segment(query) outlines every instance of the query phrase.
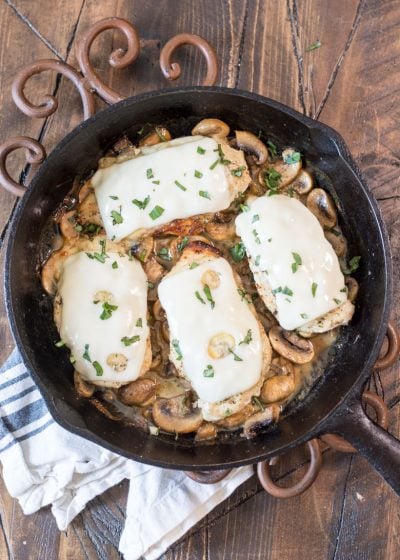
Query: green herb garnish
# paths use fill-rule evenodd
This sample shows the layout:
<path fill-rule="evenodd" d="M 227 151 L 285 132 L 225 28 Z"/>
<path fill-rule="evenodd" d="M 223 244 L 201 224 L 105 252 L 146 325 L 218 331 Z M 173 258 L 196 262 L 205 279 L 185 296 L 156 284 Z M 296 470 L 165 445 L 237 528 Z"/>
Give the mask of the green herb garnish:
<path fill-rule="evenodd" d="M 237 289 L 239 296 L 240 294 L 241 300 L 242 301 L 246 301 L 246 303 L 250 304 L 251 302 L 251 300 L 247 299 L 248 294 L 247 293 L 243 288 L 239 288 Z"/>
<path fill-rule="evenodd" d="M 310 52 L 317 49 L 321 47 L 321 43 L 318 39 L 317 41 L 313 43 L 306 48 L 306 52 Z"/>
<path fill-rule="evenodd" d="M 265 410 L 265 406 L 264 405 L 257 396 L 252 396 L 252 403 L 259 407 L 260 410 Z"/>
<path fill-rule="evenodd" d="M 200 146 L 198 146 L 197 149 L 197 153 L 202 154 L 200 155 L 204 155 L 206 151 L 205 149 Z"/>
<path fill-rule="evenodd" d="M 183 250 L 187 245 L 189 241 L 189 237 L 188 236 L 184 236 L 181 242 L 178 243 L 177 246 L 179 252 L 182 252 Z"/>
<path fill-rule="evenodd" d="M 254 223 L 260 220 L 260 218 L 258 214 L 255 214 L 254 216 L 253 214 L 252 223 Z"/>
<path fill-rule="evenodd" d="M 292 252 L 292 254 L 294 261 L 291 266 L 292 270 L 293 273 L 297 272 L 299 266 L 302 265 L 302 260 L 299 254 L 294 252 Z"/>
<path fill-rule="evenodd" d="M 90 253 L 86 253 L 86 254 L 90 259 L 94 259 L 104 264 L 106 258 L 110 258 L 106 254 L 106 240 L 100 240 L 101 252 L 100 254 L 96 252 L 92 254 Z"/>
<path fill-rule="evenodd" d="M 248 212 L 250 210 L 250 206 L 249 208 L 248 204 L 244 203 L 245 204 L 240 204 L 239 206 L 241 211 L 244 212 Z"/>
<path fill-rule="evenodd" d="M 136 342 L 137 342 L 140 340 L 140 336 L 139 335 L 136 335 L 131 337 L 124 336 L 126 337 L 121 338 L 121 342 L 125 345 L 123 346 L 129 346 Z"/>
<path fill-rule="evenodd" d="M 252 333 L 251 329 L 249 329 L 244 339 L 240 342 L 239 341 L 239 345 L 244 344 L 249 344 L 252 340 Z"/>
<path fill-rule="evenodd" d="M 255 240 L 255 241 L 257 244 L 261 244 L 261 241 L 258 235 L 258 231 L 257 233 L 256 229 L 253 229 L 252 233 L 253 233 Z"/>
<path fill-rule="evenodd" d="M 164 212 L 164 208 L 160 207 L 161 206 L 156 205 L 149 214 L 149 216 L 153 219 L 151 220 L 155 220 L 161 216 Z"/>
<path fill-rule="evenodd" d="M 170 256 L 169 251 L 166 247 L 162 247 L 158 252 L 157 255 L 164 260 L 169 261 L 172 259 L 171 254 Z"/>
<path fill-rule="evenodd" d="M 284 163 L 285 163 L 289 165 L 299 162 L 301 158 L 301 154 L 298 152 L 295 151 L 287 155 L 286 153 L 284 157 L 283 156 Z"/>
<path fill-rule="evenodd" d="M 119 197 L 114 195 L 110 195 L 109 198 L 113 200 L 118 200 L 119 198 Z"/>
<path fill-rule="evenodd" d="M 275 144 L 270 140 L 268 140 L 267 143 L 267 145 L 272 157 L 275 157 L 277 154 L 277 148 Z"/>
<path fill-rule="evenodd" d="M 141 327 L 143 326 L 142 322 L 142 318 L 139 318 L 136 323 L 136 327 Z"/>
<path fill-rule="evenodd" d="M 309 316 L 305 313 L 301 313 L 300 316 L 302 319 L 307 319 L 308 317 Z"/>
<path fill-rule="evenodd" d="M 197 170 L 194 171 L 194 176 L 197 178 L 201 178 L 203 177 L 203 173 Z"/>
<path fill-rule="evenodd" d="M 211 304 L 211 308 L 212 310 L 215 306 L 215 302 L 212 296 L 211 291 L 208 285 L 206 284 L 205 283 L 203 290 L 205 295 L 207 299 L 210 303 Z"/>
<path fill-rule="evenodd" d="M 231 170 L 231 174 L 236 177 L 241 177 L 243 173 L 243 172 L 246 168 L 246 166 L 241 166 L 239 167 Z"/>
<path fill-rule="evenodd" d="M 342 301 L 336 298 L 333 298 L 333 301 L 338 305 L 339 305 L 343 302 Z"/>
<path fill-rule="evenodd" d="M 241 262 L 246 255 L 246 253 L 245 248 L 242 242 L 240 242 L 231 247 L 229 251 L 232 258 L 235 262 Z"/>
<path fill-rule="evenodd" d="M 280 293 L 289 296 L 293 296 L 293 292 L 289 287 L 285 286 L 284 287 L 280 286 L 279 287 L 273 290 L 272 289 L 273 294 L 277 294 Z"/>
<path fill-rule="evenodd" d="M 117 225 L 122 223 L 123 222 L 123 218 L 121 212 L 122 208 L 120 205 L 118 213 L 116 210 L 111 211 L 112 225 Z"/>
<path fill-rule="evenodd" d="M 188 189 L 183 185 L 177 180 L 175 180 L 175 185 L 183 191 L 185 191 Z"/>
<path fill-rule="evenodd" d="M 102 376 L 103 374 L 103 369 L 101 365 L 97 361 L 93 361 L 92 364 L 95 369 L 96 373 L 96 376 Z"/>
<path fill-rule="evenodd" d="M 152 181 L 152 184 L 159 185 L 160 184 L 160 180 L 156 180 Z"/>
<path fill-rule="evenodd" d="M 138 207 L 140 209 L 144 210 L 147 206 L 150 200 L 150 196 L 149 195 L 145 197 L 143 201 L 141 201 L 138 199 L 136 199 L 132 200 L 132 203 Z"/>
<path fill-rule="evenodd" d="M 220 164 L 220 159 L 218 159 L 208 168 L 211 170 L 213 170 L 218 164 L 219 162 Z"/>
<path fill-rule="evenodd" d="M 153 172 L 151 168 L 149 168 L 148 170 L 147 168 L 146 175 L 147 179 L 151 179 L 155 177 L 154 176 Z"/>
<path fill-rule="evenodd" d="M 112 264 L 112 268 L 114 269 L 118 269 L 118 265 L 117 261 L 114 261 Z"/>
<path fill-rule="evenodd" d="M 175 350 L 177 355 L 176 359 L 179 361 L 182 360 L 183 356 L 180 347 L 179 342 L 177 339 L 173 339 L 172 341 L 172 345 Z"/>
<path fill-rule="evenodd" d="M 89 353 L 89 344 L 85 344 L 84 349 L 83 358 L 88 361 L 91 362 L 91 359 Z"/>
<path fill-rule="evenodd" d="M 207 199 L 211 200 L 211 197 L 208 191 L 205 191 L 201 190 L 198 192 L 199 196 L 200 196 Z"/>
<path fill-rule="evenodd" d="M 206 305 L 206 303 L 200 294 L 199 291 L 195 291 L 195 295 L 198 300 L 205 305 Z"/>
<path fill-rule="evenodd" d="M 192 262 L 189 266 L 190 271 L 191 270 L 199 266 L 200 265 L 196 262 Z"/>
<path fill-rule="evenodd" d="M 360 262 L 361 256 L 356 256 L 351 259 L 350 260 L 347 267 L 342 268 L 342 271 L 344 275 L 349 275 L 351 274 L 359 268 L 359 264 Z"/>
<path fill-rule="evenodd" d="M 231 353 L 233 355 L 234 359 L 234 361 L 243 361 L 243 359 L 239 356 L 230 348 L 228 348 L 229 353 Z"/>
<path fill-rule="evenodd" d="M 271 196 L 274 194 L 277 194 L 278 190 L 279 184 L 281 181 L 281 174 L 278 172 L 273 168 L 270 168 L 266 170 L 264 177 L 264 181 L 266 186 L 269 191 L 268 195 Z"/>
<path fill-rule="evenodd" d="M 311 289 L 312 293 L 312 296 L 315 297 L 318 285 L 317 283 L 313 282 L 312 285 Z"/>
<path fill-rule="evenodd" d="M 109 304 L 108 302 L 104 302 L 102 305 L 103 310 L 100 316 L 101 321 L 102 320 L 106 320 L 110 318 L 111 318 L 113 312 L 117 310 L 119 306 Z"/>
<path fill-rule="evenodd" d="M 257 255 L 255 259 L 255 265 L 258 266 L 259 266 L 260 262 L 260 255 Z"/>
<path fill-rule="evenodd" d="M 214 369 L 212 365 L 208 364 L 204 370 L 203 372 L 203 376 L 209 378 L 210 378 L 214 377 L 215 371 L 214 373 Z"/>

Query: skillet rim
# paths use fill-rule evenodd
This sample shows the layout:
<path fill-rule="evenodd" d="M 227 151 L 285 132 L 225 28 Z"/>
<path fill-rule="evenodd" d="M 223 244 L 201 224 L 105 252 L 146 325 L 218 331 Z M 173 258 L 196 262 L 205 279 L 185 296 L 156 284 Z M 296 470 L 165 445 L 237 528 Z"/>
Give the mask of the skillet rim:
<path fill-rule="evenodd" d="M 50 153 L 33 178 L 30 185 L 16 209 L 10 223 L 4 270 L 5 298 L 7 314 L 13 336 L 24 363 L 39 389 L 53 419 L 65 429 L 116 453 L 125 457 L 149 464 L 174 469 L 207 470 L 235 467 L 255 463 L 299 445 L 321 433 L 326 432 L 330 422 L 345 402 L 349 401 L 361 388 L 368 376 L 377 357 L 385 335 L 389 317 L 392 297 L 392 271 L 391 254 L 388 234 L 374 195 L 367 187 L 361 173 L 343 139 L 339 133 L 328 125 L 315 120 L 275 100 L 250 92 L 233 88 L 210 86 L 191 86 L 179 88 L 168 88 L 161 91 L 153 91 L 130 97 L 108 107 L 80 124 L 63 138 Z M 280 112 L 293 118 L 310 129 L 321 131 L 332 140 L 337 154 L 357 181 L 367 200 L 373 213 L 371 219 L 382 244 L 384 259 L 384 288 L 385 292 L 384 305 L 380 315 L 380 322 L 375 340 L 363 369 L 359 372 L 355 380 L 336 403 L 326 411 L 310 430 L 301 435 L 295 435 L 291 442 L 269 451 L 256 451 L 249 457 L 221 462 L 194 464 L 190 463 L 190 452 L 186 454 L 189 461 L 174 463 L 146 458 L 141 455 L 123 450 L 102 438 L 89 429 L 78 427 L 65 420 L 58 411 L 56 400 L 32 366 L 24 345 L 19 334 L 13 308 L 10 267 L 11 258 L 19 224 L 24 215 L 24 210 L 32 196 L 36 196 L 42 173 L 63 148 L 67 144 L 97 121 L 127 105 L 129 106 L 151 98 L 200 92 L 221 93 L 254 101 L 271 107 Z"/>

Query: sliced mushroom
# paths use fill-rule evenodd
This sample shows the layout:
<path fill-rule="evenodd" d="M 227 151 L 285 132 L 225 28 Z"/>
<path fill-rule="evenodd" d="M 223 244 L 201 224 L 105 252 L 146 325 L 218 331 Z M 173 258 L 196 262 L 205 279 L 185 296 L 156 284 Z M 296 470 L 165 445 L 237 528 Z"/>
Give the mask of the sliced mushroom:
<path fill-rule="evenodd" d="M 334 203 L 330 196 L 324 189 L 316 188 L 311 191 L 307 198 L 307 207 L 317 218 L 323 228 L 329 229 L 335 226 L 337 222 L 337 212 Z"/>
<path fill-rule="evenodd" d="M 270 377 L 281 375 L 279 376 L 294 375 L 294 370 L 292 362 L 281 356 L 273 359 L 268 373 Z"/>
<path fill-rule="evenodd" d="M 61 235 L 66 239 L 73 239 L 79 236 L 79 233 L 76 228 L 76 222 L 75 220 L 76 216 L 76 212 L 77 211 L 73 210 L 62 214 L 58 222 L 60 227 Z"/>
<path fill-rule="evenodd" d="M 256 156 L 256 162 L 258 165 L 262 165 L 268 161 L 268 150 L 264 143 L 259 139 L 256 135 L 249 131 L 235 131 L 237 146 L 242 149 L 246 152 Z"/>
<path fill-rule="evenodd" d="M 347 296 L 350 301 L 350 302 L 354 303 L 358 295 L 359 287 L 358 283 L 353 277 L 347 276 L 345 278 L 345 284 L 347 288 Z"/>
<path fill-rule="evenodd" d="M 102 218 L 101 217 L 94 192 L 93 191 L 88 194 L 80 204 L 79 209 L 79 218 L 82 223 L 89 223 L 101 226 L 103 226 Z"/>
<path fill-rule="evenodd" d="M 235 346 L 235 340 L 233 336 L 227 333 L 218 333 L 211 338 L 208 345 L 208 353 L 211 358 L 216 359 L 220 359 L 226 357 Z"/>
<path fill-rule="evenodd" d="M 172 377 L 166 378 L 160 381 L 157 387 L 157 396 L 164 399 L 169 399 L 186 394 L 190 391 L 191 387 L 190 383 L 185 379 L 174 376 Z"/>
<path fill-rule="evenodd" d="M 325 237 L 329 242 L 334 250 L 336 254 L 339 258 L 344 256 L 347 248 L 347 244 L 345 238 L 340 232 L 336 233 L 331 230 L 325 230 L 324 233 Z"/>
<path fill-rule="evenodd" d="M 226 429 L 233 429 L 243 425 L 246 420 L 250 417 L 257 411 L 259 410 L 259 407 L 252 403 L 249 403 L 237 412 L 228 416 L 222 420 L 218 421 L 218 425 Z"/>
<path fill-rule="evenodd" d="M 166 318 L 165 317 L 165 312 L 161 305 L 160 300 L 156 299 L 153 305 L 152 309 L 153 315 L 156 320 L 161 321 Z"/>
<path fill-rule="evenodd" d="M 212 423 L 208 422 L 206 422 L 201 425 L 197 431 L 195 438 L 195 441 L 201 441 L 213 439 L 217 436 L 218 431 L 216 425 Z"/>
<path fill-rule="evenodd" d="M 218 141 L 225 141 L 230 131 L 229 126 L 224 122 L 218 119 L 212 118 L 207 118 L 199 122 L 192 130 L 192 135 L 199 135 L 211 137 Z"/>
<path fill-rule="evenodd" d="M 201 410 L 199 408 L 193 409 L 186 394 L 169 399 L 164 399 L 160 398 L 155 401 L 153 405 L 152 413 L 155 424 L 163 430 L 173 433 L 188 433 L 197 431 L 203 421 Z"/>
<path fill-rule="evenodd" d="M 166 272 L 162 265 L 154 258 L 151 258 L 145 262 L 143 267 L 147 276 L 149 283 L 155 284 L 159 282 Z"/>
<path fill-rule="evenodd" d="M 133 244 L 131 248 L 131 252 L 133 256 L 134 256 L 143 263 L 146 263 L 150 257 L 154 247 L 154 240 L 152 236 L 147 236 L 142 238 Z"/>
<path fill-rule="evenodd" d="M 282 152 L 282 159 L 277 160 L 274 164 L 266 168 L 259 174 L 258 179 L 261 185 L 265 188 L 269 175 L 273 172 L 278 175 L 275 180 L 277 184 L 277 189 L 279 190 L 287 186 L 295 180 L 301 169 L 302 165 L 301 160 L 291 163 L 287 163 L 287 160 L 296 152 L 291 147 Z"/>
<path fill-rule="evenodd" d="M 220 283 L 220 278 L 219 274 L 215 271 L 211 269 L 207 270 L 202 274 L 201 281 L 203 285 L 208 285 L 210 289 L 215 289 L 219 287 Z"/>
<path fill-rule="evenodd" d="M 266 409 L 255 414 L 248 418 L 244 424 L 243 431 L 244 436 L 249 439 L 253 438 L 264 428 L 268 425 L 272 423 L 277 421 L 279 417 L 280 410 L 279 406 L 274 405 L 264 408 Z"/>
<path fill-rule="evenodd" d="M 295 382 L 293 374 L 287 375 L 276 375 L 267 379 L 264 383 L 261 392 L 260 397 L 263 402 L 267 404 L 277 402 L 286 398 L 290 396 L 293 392 L 295 388 Z"/>
<path fill-rule="evenodd" d="M 235 225 L 234 221 L 227 223 L 219 223 L 213 220 L 206 224 L 205 228 L 208 234 L 213 240 L 218 241 L 222 241 L 227 240 L 231 238 L 235 235 Z"/>
<path fill-rule="evenodd" d="M 172 138 L 170 133 L 167 128 L 161 127 L 156 127 L 155 130 L 140 140 L 139 145 L 140 147 L 147 146 L 152 146 L 158 144 L 162 142 L 168 141 Z"/>
<path fill-rule="evenodd" d="M 75 389 L 77 393 L 80 397 L 87 398 L 92 397 L 95 391 L 96 387 L 82 378 L 79 373 L 75 369 L 74 374 L 74 383 Z"/>
<path fill-rule="evenodd" d="M 122 403 L 129 406 L 147 406 L 154 398 L 156 394 L 157 382 L 155 379 L 147 378 L 140 378 L 126 385 L 119 389 L 118 396 Z"/>
<path fill-rule="evenodd" d="M 298 174 L 294 181 L 288 186 L 300 195 L 303 195 L 309 193 L 313 187 L 313 179 L 310 173 L 302 169 Z"/>
<path fill-rule="evenodd" d="M 270 341 L 272 346 L 275 351 L 292 362 L 298 364 L 303 364 L 312 360 L 314 356 L 314 349 L 311 341 L 306 340 L 298 335 L 293 331 L 286 330 L 279 326 L 275 326 L 270 330 L 269 335 Z"/>

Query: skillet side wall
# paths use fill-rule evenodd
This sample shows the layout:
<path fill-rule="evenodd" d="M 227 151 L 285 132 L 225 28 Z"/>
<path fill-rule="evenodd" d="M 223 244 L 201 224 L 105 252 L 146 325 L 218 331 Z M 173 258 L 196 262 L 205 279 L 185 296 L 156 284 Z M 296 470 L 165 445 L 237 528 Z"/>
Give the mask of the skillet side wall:
<path fill-rule="evenodd" d="M 186 88 L 181 90 L 150 94 L 126 100 L 108 109 L 76 129 L 56 148 L 43 165 L 20 204 L 13 221 L 7 253 L 5 274 L 7 307 L 12 330 L 25 363 L 33 375 L 55 419 L 63 426 L 119 453 L 144 462 L 172 468 L 195 468 L 230 466 L 256 462 L 287 447 L 308 439 L 313 431 L 319 431 L 333 409 L 340 404 L 355 385 L 359 386 L 368 374 L 375 360 L 385 332 L 390 296 L 390 256 L 387 239 L 375 202 L 342 154 L 347 158 L 347 151 L 337 133 L 279 104 L 256 95 L 219 88 Z M 76 176 L 86 178 L 96 167 L 99 158 L 107 147 L 124 132 L 133 135 L 146 123 L 166 125 L 174 136 L 187 135 L 198 120 L 209 116 L 220 117 L 234 128 L 261 132 L 281 147 L 290 145 L 301 151 L 310 167 L 315 168 L 319 184 L 339 198 L 340 223 L 348 240 L 350 256 L 361 255 L 361 266 L 356 276 L 361 286 L 355 317 L 340 339 L 329 367 L 305 400 L 271 432 L 252 441 L 245 441 L 241 438 L 216 445 L 193 445 L 188 439 L 174 440 L 164 437 L 154 438 L 137 430 L 109 420 L 82 400 L 76 398 L 73 390 L 72 370 L 67 351 L 53 346 L 59 337 L 52 318 L 52 304 L 40 285 L 38 248 L 42 241 L 42 233 L 51 215 L 69 191 Z"/>

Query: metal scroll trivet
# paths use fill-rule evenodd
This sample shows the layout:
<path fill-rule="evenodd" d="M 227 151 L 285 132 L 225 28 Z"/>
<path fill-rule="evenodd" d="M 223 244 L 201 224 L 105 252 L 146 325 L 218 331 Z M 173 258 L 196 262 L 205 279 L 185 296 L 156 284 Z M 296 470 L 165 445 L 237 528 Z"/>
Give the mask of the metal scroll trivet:
<path fill-rule="evenodd" d="M 42 59 L 27 65 L 18 72 L 12 84 L 12 97 L 18 108 L 29 117 L 44 118 L 48 117 L 58 109 L 58 101 L 53 95 L 46 95 L 38 106 L 33 104 L 27 99 L 24 92 L 27 82 L 33 76 L 49 70 L 57 72 L 70 80 L 75 86 L 80 94 L 85 120 L 95 114 L 95 94 L 110 105 L 125 98 L 104 83 L 97 74 L 90 60 L 91 47 L 95 39 L 106 30 L 118 30 L 124 35 L 127 45 L 125 50 L 120 48 L 113 51 L 108 58 L 109 64 L 116 69 L 123 69 L 134 63 L 140 54 L 140 45 L 139 34 L 133 25 L 127 20 L 115 17 L 110 17 L 93 24 L 76 42 L 76 53 L 80 71 L 66 63 L 55 59 Z M 276 497 L 285 498 L 296 496 L 308 489 L 315 480 L 322 466 L 321 440 L 330 447 L 338 451 L 349 453 L 357 451 L 347 442 L 337 435 L 327 434 L 305 442 L 311 459 L 306 472 L 298 482 L 289 487 L 278 486 L 273 480 L 270 471 L 272 466 L 279 461 L 279 455 L 257 464 L 257 473 L 261 484 L 268 493 Z M 206 86 L 214 85 L 218 75 L 218 63 L 215 50 L 205 39 L 197 35 L 182 33 L 171 38 L 161 49 L 159 60 L 161 71 L 167 80 L 175 80 L 180 77 L 181 71 L 179 64 L 173 61 L 173 55 L 178 47 L 189 44 L 197 47 L 206 58 L 207 72 L 202 84 Z M 8 155 L 17 149 L 25 148 L 27 152 L 26 159 L 29 164 L 36 165 L 42 163 L 46 156 L 45 148 L 35 139 L 24 136 L 17 136 L 7 140 L 0 145 L 0 186 L 19 197 L 25 193 L 27 187 L 14 181 L 9 174 L 6 166 Z M 393 323 L 389 323 L 387 334 L 387 347 L 376 363 L 374 369 L 381 370 L 388 368 L 397 360 L 400 350 L 400 336 Z M 367 391 L 363 393 L 363 402 L 371 406 L 376 412 L 377 422 L 382 428 L 387 429 L 389 411 L 383 400 L 374 393 Z M 218 482 L 229 474 L 230 470 L 186 472 L 187 476 L 200 483 L 209 484 Z"/>

